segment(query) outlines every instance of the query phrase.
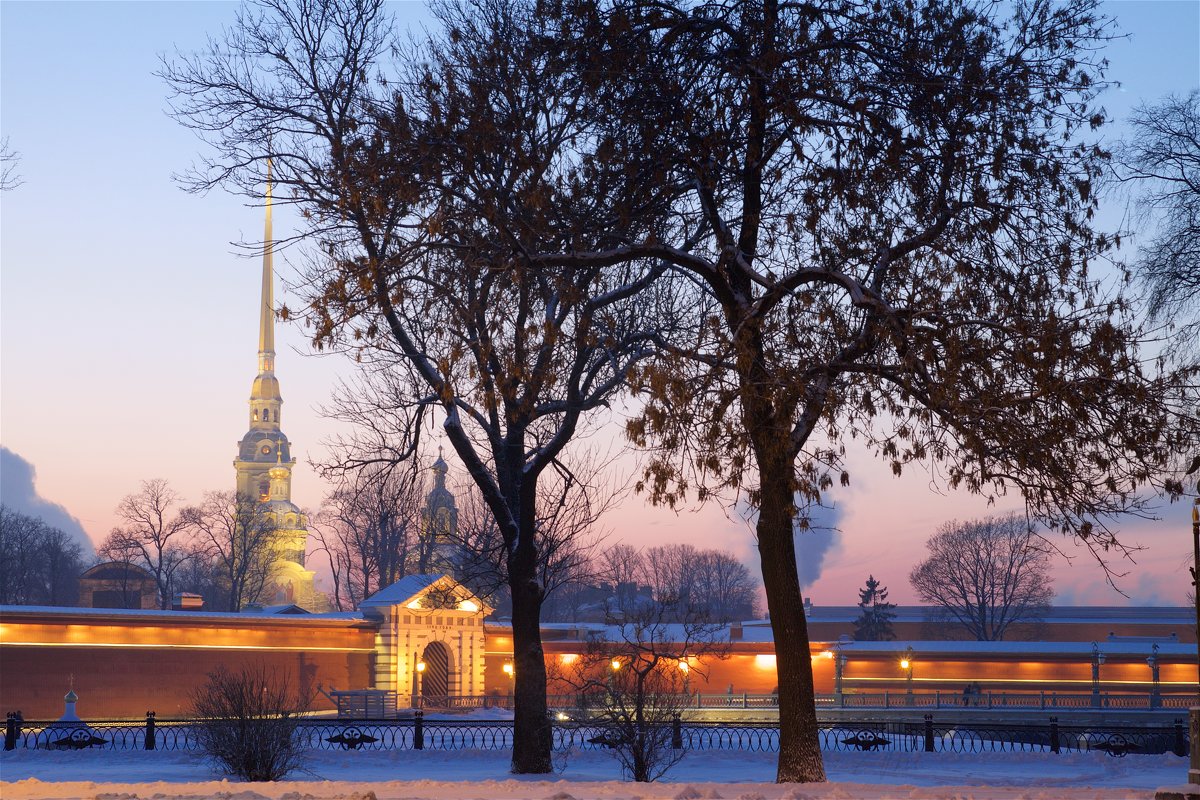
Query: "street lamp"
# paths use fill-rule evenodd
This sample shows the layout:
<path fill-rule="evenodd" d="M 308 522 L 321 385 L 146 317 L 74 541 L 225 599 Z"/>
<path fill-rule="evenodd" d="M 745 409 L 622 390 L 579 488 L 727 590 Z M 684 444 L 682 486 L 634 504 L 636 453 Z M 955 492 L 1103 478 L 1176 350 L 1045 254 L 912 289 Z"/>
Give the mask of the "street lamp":
<path fill-rule="evenodd" d="M 421 676 L 424 671 L 426 666 L 424 662 L 420 660 L 418 655 L 413 653 L 414 666 L 413 670 L 412 701 L 412 708 L 420 708 L 421 692 Z"/>
<path fill-rule="evenodd" d="M 1156 642 L 1152 647 L 1152 654 L 1145 660 L 1151 669 L 1152 679 L 1152 686 L 1150 698 L 1150 704 L 1151 708 L 1155 708 L 1159 707 L 1161 703 L 1160 690 L 1160 668 L 1158 654 L 1159 646 Z"/>
<path fill-rule="evenodd" d="M 1106 658 L 1105 654 L 1100 651 L 1097 642 L 1092 642 L 1092 659 L 1091 663 L 1092 671 L 1092 706 L 1097 708 L 1101 706 L 1100 687 L 1100 666 L 1105 663 Z"/>
<path fill-rule="evenodd" d="M 914 652 L 911 646 L 907 646 L 902 656 L 900 663 L 900 667 L 906 671 L 906 701 L 908 705 L 913 705 L 913 670 Z"/>

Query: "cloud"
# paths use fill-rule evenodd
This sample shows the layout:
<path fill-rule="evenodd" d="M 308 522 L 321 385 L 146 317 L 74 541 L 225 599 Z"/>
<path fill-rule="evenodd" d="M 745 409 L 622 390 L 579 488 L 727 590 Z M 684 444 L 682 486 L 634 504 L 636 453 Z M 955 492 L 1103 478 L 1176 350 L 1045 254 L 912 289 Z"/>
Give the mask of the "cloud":
<path fill-rule="evenodd" d="M 94 546 L 80 522 L 65 507 L 39 496 L 36 487 L 36 472 L 33 465 L 6 447 L 0 446 L 0 502 L 12 510 L 42 519 L 48 525 L 59 528 L 82 546 L 85 560 L 94 557 Z"/>

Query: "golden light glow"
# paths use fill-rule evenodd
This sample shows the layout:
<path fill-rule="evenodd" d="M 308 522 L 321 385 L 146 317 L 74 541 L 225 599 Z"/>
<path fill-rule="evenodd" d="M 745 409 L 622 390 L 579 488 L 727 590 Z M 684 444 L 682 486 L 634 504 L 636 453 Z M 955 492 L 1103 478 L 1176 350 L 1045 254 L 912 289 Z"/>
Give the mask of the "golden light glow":
<path fill-rule="evenodd" d="M 568 715 L 560 711 L 556 715 L 556 719 L 559 721 L 566 721 L 570 719 Z"/>
<path fill-rule="evenodd" d="M 180 650 L 221 650 L 244 651 L 273 651 L 296 652 L 315 651 L 336 652 L 373 653 L 377 651 L 372 647 L 340 647 L 300 645 L 294 646 L 183 644 L 123 643 L 88 641 L 84 643 L 76 642 L 18 641 L 2 641 L 3 646 L 44 647 L 61 647 L 84 648 L 88 647 L 109 648 Z"/>
<path fill-rule="evenodd" d="M 776 654 L 757 654 L 754 658 L 754 664 L 756 668 L 765 670 L 770 669 L 772 670 L 776 668 Z"/>
<path fill-rule="evenodd" d="M 618 671 L 622 665 L 620 659 L 612 659 L 610 663 L 611 669 L 614 671 Z"/>
<path fill-rule="evenodd" d="M 511 662 L 504 663 L 502 668 L 504 673 L 511 677 L 513 676 L 515 671 L 514 666 Z"/>
<path fill-rule="evenodd" d="M 413 610 L 420 610 L 423 608 L 419 600 L 413 600 L 406 605 L 406 608 Z"/>
<path fill-rule="evenodd" d="M 559 656 L 561 664 L 570 664 L 574 663 L 578 660 L 579 656 L 578 654 L 563 654 Z"/>
<path fill-rule="evenodd" d="M 825 650 L 820 653 L 820 657 L 828 660 L 833 658 L 835 656 L 831 650 Z"/>
<path fill-rule="evenodd" d="M 464 600 L 458 604 L 458 609 L 465 612 L 474 613 L 480 611 L 480 606 L 472 600 Z"/>
<path fill-rule="evenodd" d="M 690 672 L 690 666 L 687 662 L 681 660 L 678 664 L 679 669 L 686 675 Z"/>
<path fill-rule="evenodd" d="M 426 664 L 422 661 L 417 663 L 416 668 L 417 672 L 422 673 L 426 670 Z"/>
<path fill-rule="evenodd" d="M 903 659 L 899 662 L 902 669 L 908 669 L 911 662 L 907 659 Z"/>

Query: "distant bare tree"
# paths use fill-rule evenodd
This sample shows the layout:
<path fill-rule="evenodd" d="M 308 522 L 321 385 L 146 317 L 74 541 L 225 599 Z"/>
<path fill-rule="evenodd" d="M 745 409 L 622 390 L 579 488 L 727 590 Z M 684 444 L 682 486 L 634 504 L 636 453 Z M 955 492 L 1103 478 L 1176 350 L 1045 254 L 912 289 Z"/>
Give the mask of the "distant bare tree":
<path fill-rule="evenodd" d="M 60 529 L 46 524 L 43 520 L 14 510 L 4 505 L 0 505 L 0 604 L 45 605 L 72 605 L 78 600 L 78 578 L 83 569 L 82 546 Z"/>
<path fill-rule="evenodd" d="M 711 621 L 721 622 L 754 617 L 758 584 L 748 569 L 729 552 L 717 549 L 699 549 L 689 544 L 670 544 L 646 548 L 639 553 L 637 579 L 652 590 L 655 599 L 672 607 L 703 614 Z"/>
<path fill-rule="evenodd" d="M 316 516 L 311 529 L 327 556 L 333 580 L 335 603 L 339 609 L 355 609 L 362 600 L 413 571 L 417 557 L 420 508 L 423 495 L 417 461 L 413 460 L 393 469 L 385 465 L 354 471 L 336 473 L 337 486 L 326 498 L 322 512 Z"/>
<path fill-rule="evenodd" d="M 114 528 L 99 549 L 99 553 L 107 558 L 126 561 L 142 566 L 154 576 L 157 588 L 160 608 L 170 609 L 175 587 L 175 576 L 189 558 L 189 539 L 194 531 L 195 517 L 184 509 L 179 509 L 180 497 L 163 478 L 143 481 L 140 492 L 123 497 L 115 512 L 123 524 Z"/>
<path fill-rule="evenodd" d="M 729 646 L 723 625 L 715 624 L 675 603 L 633 603 L 620 609 L 621 623 L 611 628 L 612 638 L 597 637 L 589 642 L 586 653 L 560 676 L 587 704 L 580 715 L 603 730 L 598 742 L 607 746 L 633 780 L 641 782 L 655 781 L 683 758 L 685 751 L 672 745 L 673 720 L 688 716 L 692 686 L 707 679 L 707 663 L 726 656 Z"/>
<path fill-rule="evenodd" d="M 1178 323 L 1181 327 L 1176 340 L 1185 352 L 1196 355 L 1200 332 L 1200 89 L 1185 97 L 1171 96 L 1154 105 L 1143 105 L 1136 109 L 1130 121 L 1133 131 L 1129 141 L 1119 150 L 1120 178 L 1137 183 L 1141 219 L 1155 235 L 1141 244 L 1136 267 L 1150 290 L 1148 309 L 1154 318 Z"/>
<path fill-rule="evenodd" d="M 270 588 L 272 576 L 273 540 L 274 527 L 266 512 L 266 506 L 256 498 L 229 491 L 213 491 L 205 494 L 202 505 L 190 512 L 200 544 L 212 564 L 224 596 L 213 604 L 217 610 L 238 611 L 245 605 L 260 602 Z"/>
<path fill-rule="evenodd" d="M 1037 621 L 1046 613 L 1053 595 L 1049 548 L 1031 528 L 1023 515 L 1012 514 L 963 523 L 947 522 L 927 543 L 929 556 L 914 568 L 910 575 L 910 583 L 922 600 L 933 605 L 948 618 L 962 625 L 972 637 L 980 641 L 1000 641 L 1013 623 Z"/>
<path fill-rule="evenodd" d="M 8 191 L 22 185 L 23 180 L 17 171 L 20 161 L 20 154 L 12 149 L 8 137 L 4 137 L 0 144 L 0 191 Z"/>

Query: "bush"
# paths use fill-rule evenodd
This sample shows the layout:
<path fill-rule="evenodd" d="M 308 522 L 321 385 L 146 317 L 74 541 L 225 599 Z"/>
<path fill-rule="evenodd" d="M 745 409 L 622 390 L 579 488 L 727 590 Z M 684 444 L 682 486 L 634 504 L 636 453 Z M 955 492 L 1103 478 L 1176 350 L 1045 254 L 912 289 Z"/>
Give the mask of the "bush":
<path fill-rule="evenodd" d="M 287 674 L 255 664 L 235 672 L 223 666 L 209 674 L 207 682 L 192 693 L 192 712 L 199 720 L 199 739 L 202 750 L 229 775 L 250 781 L 276 781 L 303 766 L 304 752 L 297 742 L 296 731 L 300 713 L 308 709 L 309 701 L 291 686 Z"/>

